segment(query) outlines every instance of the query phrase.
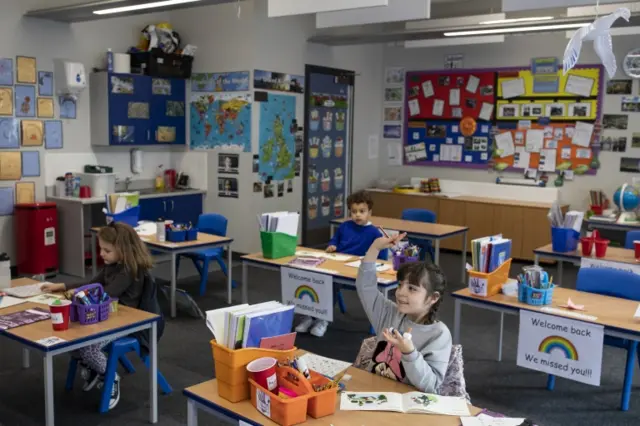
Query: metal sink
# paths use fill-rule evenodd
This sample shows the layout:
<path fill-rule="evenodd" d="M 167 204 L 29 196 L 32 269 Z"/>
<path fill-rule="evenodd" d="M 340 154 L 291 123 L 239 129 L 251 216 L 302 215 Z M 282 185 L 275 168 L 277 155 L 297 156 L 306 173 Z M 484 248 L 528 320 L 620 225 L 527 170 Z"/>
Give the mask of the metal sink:
<path fill-rule="evenodd" d="M 145 188 L 143 189 L 136 189 L 122 190 L 116 191 L 116 193 L 133 192 L 139 192 L 140 195 L 164 194 L 168 194 L 178 192 L 185 191 L 182 189 L 174 189 L 166 190 L 168 189 L 161 190 L 157 190 L 154 188 Z"/>

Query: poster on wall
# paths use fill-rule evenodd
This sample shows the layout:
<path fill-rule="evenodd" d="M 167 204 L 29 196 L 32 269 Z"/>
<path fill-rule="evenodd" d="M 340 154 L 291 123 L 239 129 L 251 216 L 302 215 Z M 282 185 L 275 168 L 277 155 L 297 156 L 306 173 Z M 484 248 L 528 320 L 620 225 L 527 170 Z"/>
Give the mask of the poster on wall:
<path fill-rule="evenodd" d="M 297 129 L 295 122 L 296 100 L 294 96 L 268 93 L 266 102 L 260 102 L 259 147 L 259 173 L 262 181 L 272 180 L 283 180 L 293 178 L 295 174 L 294 166 L 295 142 L 295 133 Z"/>
<path fill-rule="evenodd" d="M 239 154 L 218 153 L 218 173 L 229 174 L 239 174 Z"/>
<path fill-rule="evenodd" d="M 333 321 L 333 280 L 331 276 L 305 270 L 282 267 L 281 272 L 282 294 L 282 303 L 288 305 L 295 305 L 295 312 L 301 314 L 328 321 Z"/>
<path fill-rule="evenodd" d="M 251 152 L 251 94 L 194 94 L 191 99 L 190 116 L 190 148 L 196 150 L 217 149 L 246 152 Z"/>
<path fill-rule="evenodd" d="M 304 93 L 305 81 L 305 76 L 283 73 L 260 70 L 254 70 L 254 89 L 269 90 L 301 94 Z"/>
<path fill-rule="evenodd" d="M 241 71 L 239 72 L 207 73 L 193 73 L 191 77 L 191 92 L 245 92 L 250 90 L 250 71 Z"/>
<path fill-rule="evenodd" d="M 222 198 L 238 198 L 239 194 L 238 187 L 238 178 L 222 177 L 218 177 L 218 196 Z"/>

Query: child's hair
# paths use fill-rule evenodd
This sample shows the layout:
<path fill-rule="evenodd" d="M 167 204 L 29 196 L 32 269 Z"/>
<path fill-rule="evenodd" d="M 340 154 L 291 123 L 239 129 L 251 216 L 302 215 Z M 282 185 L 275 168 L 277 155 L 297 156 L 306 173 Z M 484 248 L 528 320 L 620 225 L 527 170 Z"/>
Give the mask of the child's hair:
<path fill-rule="evenodd" d="M 132 227 L 124 223 L 112 223 L 109 225 L 101 228 L 98 233 L 98 238 L 103 241 L 114 246 L 121 258 L 121 262 L 132 277 L 137 278 L 140 271 L 145 272 L 151 269 L 153 265 L 153 260 L 146 246 Z"/>
<path fill-rule="evenodd" d="M 443 299 L 447 285 L 445 275 L 437 265 L 429 262 L 413 262 L 404 264 L 397 270 L 397 280 L 400 282 L 407 280 L 411 285 L 420 286 L 427 290 L 427 296 L 431 296 L 433 293 L 438 292 L 440 296 L 436 302 L 431 307 L 424 320 L 424 324 L 433 324 L 437 319 L 437 313 Z"/>
<path fill-rule="evenodd" d="M 371 196 L 367 191 L 362 190 L 351 194 L 347 199 L 347 205 L 349 209 L 354 204 L 359 204 L 366 203 L 370 211 L 373 207 L 373 200 Z"/>

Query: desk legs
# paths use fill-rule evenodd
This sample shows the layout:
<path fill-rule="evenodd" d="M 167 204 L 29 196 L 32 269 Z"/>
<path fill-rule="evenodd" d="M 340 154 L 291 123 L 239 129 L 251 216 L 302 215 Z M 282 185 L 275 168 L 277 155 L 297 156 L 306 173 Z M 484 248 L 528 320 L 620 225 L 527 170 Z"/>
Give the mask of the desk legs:
<path fill-rule="evenodd" d="M 198 424 L 198 408 L 196 402 L 191 399 L 186 400 L 188 401 L 187 409 L 188 407 L 187 418 L 187 426 L 197 426 Z"/>
<path fill-rule="evenodd" d="M 561 260 L 557 260 L 557 274 L 556 281 L 554 282 L 562 284 L 563 280 L 563 261 Z"/>
<path fill-rule="evenodd" d="M 464 286 L 465 285 L 466 281 L 466 274 L 467 252 L 467 232 L 465 231 L 462 236 L 463 236 L 462 249 L 462 275 L 461 282 Z"/>
<path fill-rule="evenodd" d="M 23 369 L 27 369 L 30 368 L 30 354 L 29 349 L 25 348 L 23 348 L 22 351 L 22 365 Z"/>
<path fill-rule="evenodd" d="M 177 277 L 176 265 L 177 257 L 175 252 L 171 252 L 171 280 L 170 309 L 170 314 L 172 318 L 176 318 L 176 299 Z M 206 271 L 203 272 L 206 273 Z"/>
<path fill-rule="evenodd" d="M 534 257 L 534 265 L 539 265 L 539 260 L 540 258 L 538 254 L 535 254 Z"/>
<path fill-rule="evenodd" d="M 150 423 L 155 424 L 158 420 L 158 385 L 157 380 L 158 376 L 157 367 L 157 322 L 153 322 L 151 329 L 149 358 L 150 357 L 149 381 L 150 389 Z"/>
<path fill-rule="evenodd" d="M 248 265 L 244 260 L 242 263 L 242 303 L 248 303 Z"/>
<path fill-rule="evenodd" d="M 502 361 L 503 334 L 504 324 L 504 314 L 502 311 L 500 314 L 500 323 L 499 338 L 498 357 L 498 361 Z"/>
<path fill-rule="evenodd" d="M 227 303 L 230 305 L 232 302 L 232 257 L 231 244 L 227 245 L 227 286 L 228 293 L 227 298 Z"/>
<path fill-rule="evenodd" d="M 96 238 L 96 233 L 94 232 L 90 232 L 91 236 L 91 242 L 92 264 L 92 277 L 95 277 L 97 274 L 97 259 Z"/>
<path fill-rule="evenodd" d="M 44 364 L 44 376 L 45 410 L 45 422 L 46 426 L 54 426 L 54 405 L 53 374 L 53 366 L 52 362 L 53 356 L 49 353 L 45 353 L 43 358 Z"/>
<path fill-rule="evenodd" d="M 440 241 L 441 240 L 437 239 L 434 241 L 435 249 L 434 247 L 435 256 L 434 263 L 437 265 L 439 265 L 440 252 Z"/>
<path fill-rule="evenodd" d="M 461 312 L 461 301 L 456 297 L 454 307 L 454 316 L 453 339 L 453 344 L 460 344 L 460 334 Z"/>

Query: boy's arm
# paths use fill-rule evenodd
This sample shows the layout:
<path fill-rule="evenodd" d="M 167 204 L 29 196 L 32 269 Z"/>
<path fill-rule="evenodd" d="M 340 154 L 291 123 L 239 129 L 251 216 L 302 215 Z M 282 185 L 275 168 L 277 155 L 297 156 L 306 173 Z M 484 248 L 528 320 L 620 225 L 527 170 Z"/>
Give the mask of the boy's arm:
<path fill-rule="evenodd" d="M 329 241 L 328 246 L 331 246 L 338 247 L 341 235 L 344 230 L 344 223 L 338 227 L 338 228 L 331 239 Z"/>

